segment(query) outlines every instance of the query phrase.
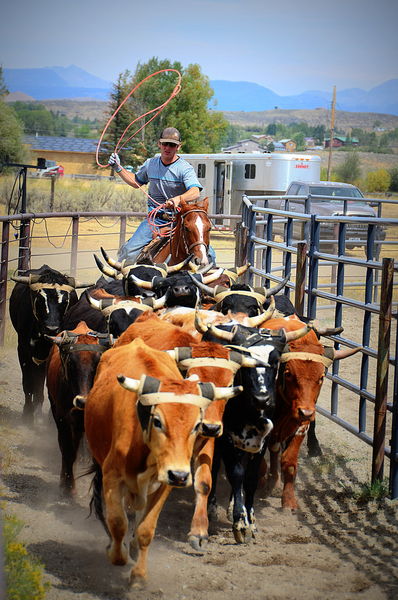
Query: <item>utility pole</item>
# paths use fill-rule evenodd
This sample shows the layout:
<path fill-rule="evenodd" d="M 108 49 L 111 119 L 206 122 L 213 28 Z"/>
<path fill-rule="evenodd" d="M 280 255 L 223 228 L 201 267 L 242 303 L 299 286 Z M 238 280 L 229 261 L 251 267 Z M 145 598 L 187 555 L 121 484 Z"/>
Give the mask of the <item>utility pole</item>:
<path fill-rule="evenodd" d="M 336 86 L 334 86 L 333 89 L 333 97 L 332 104 L 331 121 L 330 132 L 329 153 L 328 158 L 327 177 L 327 181 L 330 181 L 331 166 L 332 150 L 334 131 L 335 115 L 336 93 Z"/>

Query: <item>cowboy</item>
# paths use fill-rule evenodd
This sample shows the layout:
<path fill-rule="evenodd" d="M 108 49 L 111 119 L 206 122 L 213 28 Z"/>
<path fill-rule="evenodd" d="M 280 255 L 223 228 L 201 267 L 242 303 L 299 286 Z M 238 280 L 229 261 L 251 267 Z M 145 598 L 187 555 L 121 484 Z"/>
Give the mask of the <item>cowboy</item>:
<path fill-rule="evenodd" d="M 182 200 L 189 202 L 194 202 L 198 200 L 202 189 L 192 166 L 177 154 L 181 146 L 181 138 L 180 133 L 176 128 L 167 127 L 162 132 L 158 141 L 158 146 L 161 154 L 148 159 L 138 170 L 136 174 L 129 172 L 121 166 L 119 156 L 114 152 L 110 157 L 108 163 L 112 168 L 125 182 L 136 189 L 148 183 L 148 212 L 157 207 L 158 203 L 163 204 L 166 209 L 176 209 Z M 129 262 L 134 262 L 143 248 L 152 240 L 152 232 L 148 219 L 145 219 L 126 243 L 121 246 L 118 255 L 118 260 L 129 259 Z M 154 224 L 159 225 L 168 223 L 170 219 L 166 210 L 162 217 L 159 213 Z M 215 254 L 213 249 L 209 248 L 210 261 L 215 262 Z"/>

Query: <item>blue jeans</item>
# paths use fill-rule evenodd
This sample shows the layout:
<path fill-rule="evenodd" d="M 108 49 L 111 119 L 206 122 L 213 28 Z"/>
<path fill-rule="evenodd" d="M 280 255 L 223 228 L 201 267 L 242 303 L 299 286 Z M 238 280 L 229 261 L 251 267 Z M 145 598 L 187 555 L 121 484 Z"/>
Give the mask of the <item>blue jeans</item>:
<path fill-rule="evenodd" d="M 121 261 L 127 258 L 130 264 L 134 263 L 142 249 L 152 240 L 152 231 L 146 218 L 138 227 L 130 239 L 121 246 L 118 253 L 118 260 Z M 216 255 L 212 246 L 209 246 L 208 253 L 209 260 L 215 264 L 216 264 Z M 159 222 L 163 223 L 166 221 L 161 221 Z"/>

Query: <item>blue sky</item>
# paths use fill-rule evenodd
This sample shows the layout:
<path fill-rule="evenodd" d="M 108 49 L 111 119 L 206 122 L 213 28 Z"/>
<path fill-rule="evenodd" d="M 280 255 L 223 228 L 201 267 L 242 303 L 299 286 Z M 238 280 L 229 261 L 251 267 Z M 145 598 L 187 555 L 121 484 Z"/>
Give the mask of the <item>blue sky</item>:
<path fill-rule="evenodd" d="M 163 59 L 178 60 L 185 66 L 191 63 L 199 63 L 203 73 L 211 79 L 254 82 L 269 88 L 281 95 L 296 94 L 306 90 L 331 90 L 336 84 L 337 90 L 358 87 L 368 90 L 386 80 L 398 77 L 398 0 L 286 0 L 279 2 L 264 0 L 152 0 L 148 2 L 129 0 L 69 0 L 60 4 L 53 0 L 14 0 L 3 5 L 0 12 L 0 63 L 5 68 L 20 68 L 75 65 L 107 81 L 115 81 L 119 73 L 127 68 L 133 72 L 138 61 L 144 62 L 153 56 Z"/>

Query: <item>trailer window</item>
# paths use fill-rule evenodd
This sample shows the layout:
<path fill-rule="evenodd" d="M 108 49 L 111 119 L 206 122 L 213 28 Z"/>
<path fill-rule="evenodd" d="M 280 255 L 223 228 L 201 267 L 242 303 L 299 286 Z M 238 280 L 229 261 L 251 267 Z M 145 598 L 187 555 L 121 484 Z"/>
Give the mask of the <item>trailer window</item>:
<path fill-rule="evenodd" d="M 254 179 L 256 174 L 256 165 L 254 164 L 245 164 L 245 178 L 248 179 Z"/>
<path fill-rule="evenodd" d="M 204 164 L 198 164 L 198 174 L 197 172 L 198 178 L 205 178 L 206 174 L 206 165 Z"/>

